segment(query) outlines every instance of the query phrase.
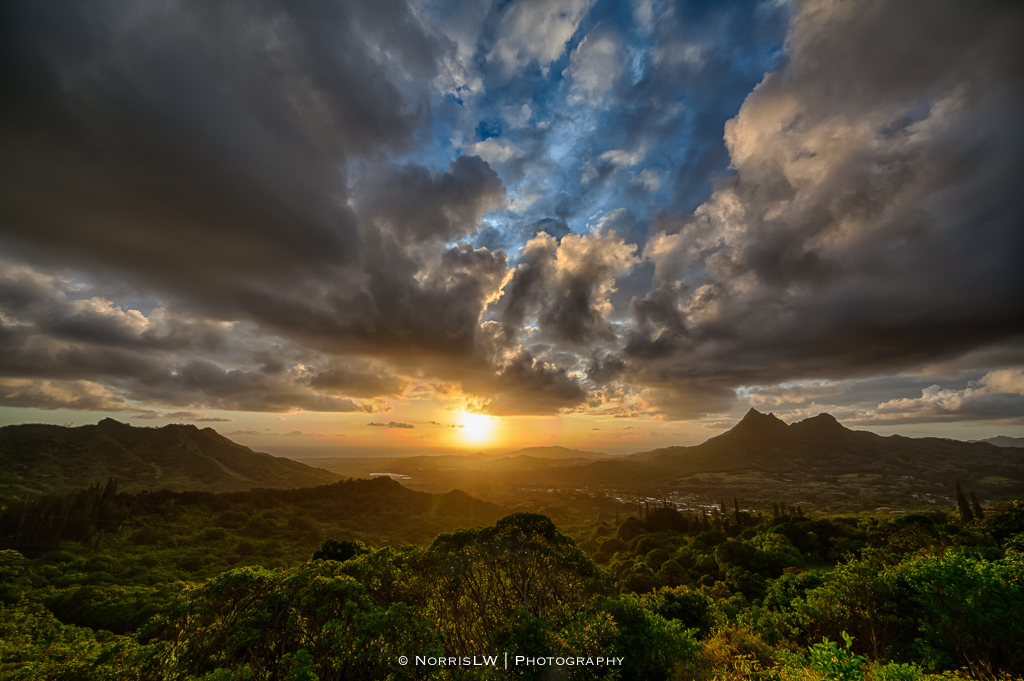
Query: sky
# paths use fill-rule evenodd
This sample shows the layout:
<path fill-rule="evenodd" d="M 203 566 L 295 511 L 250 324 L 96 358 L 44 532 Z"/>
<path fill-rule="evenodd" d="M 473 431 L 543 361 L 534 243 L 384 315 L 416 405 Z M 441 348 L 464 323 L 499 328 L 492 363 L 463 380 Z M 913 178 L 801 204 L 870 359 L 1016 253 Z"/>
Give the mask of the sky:
<path fill-rule="evenodd" d="M 338 453 L 501 450 L 542 444 L 619 453 L 701 442 L 730 426 L 752 407 L 793 422 L 827 411 L 849 426 L 881 433 L 973 439 L 1024 433 L 1024 11 L 1018 3 L 931 0 L 666 2 L 661 0 L 349 1 L 9 0 L 0 14 L 0 423 L 83 424 L 107 417 L 142 426 L 191 422 L 263 451 Z"/>

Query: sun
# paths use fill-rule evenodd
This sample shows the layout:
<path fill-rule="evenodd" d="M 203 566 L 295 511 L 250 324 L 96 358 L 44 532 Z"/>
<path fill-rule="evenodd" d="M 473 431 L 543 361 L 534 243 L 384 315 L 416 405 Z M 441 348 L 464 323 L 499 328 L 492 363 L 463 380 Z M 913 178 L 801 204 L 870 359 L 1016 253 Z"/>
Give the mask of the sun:
<path fill-rule="evenodd" d="M 492 437 L 495 425 L 493 417 L 477 414 L 462 412 L 460 415 L 461 432 L 460 433 L 462 439 L 465 443 L 473 445 L 479 445 L 488 442 Z"/>

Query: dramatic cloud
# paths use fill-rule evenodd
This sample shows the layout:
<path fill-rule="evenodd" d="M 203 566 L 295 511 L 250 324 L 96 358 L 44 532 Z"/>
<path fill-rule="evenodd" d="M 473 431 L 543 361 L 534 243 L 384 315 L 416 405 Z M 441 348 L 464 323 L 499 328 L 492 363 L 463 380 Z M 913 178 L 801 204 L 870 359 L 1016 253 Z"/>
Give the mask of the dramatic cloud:
<path fill-rule="evenodd" d="M 423 33 L 405 3 L 327 3 L 301 8 L 286 4 L 213 6 L 144 4 L 97 0 L 56 12 L 48 3 L 20 2 L 8 7 L 3 68 L 2 143 L 5 149 L 2 201 L 5 232 L 30 246 L 60 252 L 75 263 L 86 259 L 123 268 L 195 293 L 216 285 L 237 302 L 268 287 L 357 262 L 360 246 L 354 218 L 345 207 L 344 160 L 408 148 L 427 105 L 423 83 L 433 77 L 445 41 Z"/>
<path fill-rule="evenodd" d="M 1017 34 L 1007 26 L 1020 26 L 1020 11 L 949 6 L 888 11 L 882 2 L 865 11 L 837 3 L 806 3 L 794 20 L 788 41 L 789 65 L 765 77 L 724 130 L 735 171 L 692 216 L 664 221 L 643 252 L 655 266 L 656 288 L 634 304 L 636 326 L 625 354 L 677 381 L 693 375 L 725 384 L 879 373 L 959 354 L 983 344 L 1019 337 L 1024 330 L 1020 303 L 1024 280 L 1013 258 L 1022 255 L 1021 194 L 1013 187 L 1024 171 L 1024 137 L 1011 121 L 1022 103 Z M 945 30 L 955 41 L 934 41 L 929 37 Z M 927 32 L 917 24 L 923 13 L 928 16 Z M 992 259 L 995 251 L 1017 256 Z"/>
<path fill-rule="evenodd" d="M 67 8 L 48 0 L 13 0 L 5 10 L 0 51 L 0 402 L 4 407 L 124 412 L 140 418 L 210 421 L 207 411 L 391 414 L 396 420 L 370 424 L 399 429 L 427 419 L 414 403 L 493 414 L 718 422 L 748 404 L 794 416 L 829 408 L 864 423 L 1014 420 L 1021 415 L 1020 367 L 1024 365 L 1024 197 L 1019 188 L 1024 172 L 1024 11 L 1011 4 L 901 0 L 702 3 L 633 1 L 622 12 L 591 0 L 278 2 L 214 5 L 85 0 Z"/>
<path fill-rule="evenodd" d="M 612 308 L 608 298 L 613 291 L 616 279 L 630 270 L 638 261 L 634 247 L 612 232 L 605 236 L 569 234 L 558 242 L 543 231 L 525 245 L 522 251 L 522 262 L 515 271 L 499 304 L 504 304 L 502 320 L 506 335 L 514 337 L 526 322 L 535 322 L 544 335 L 558 341 L 582 346 L 598 339 L 614 339 L 614 333 L 607 327 L 606 320 Z"/>

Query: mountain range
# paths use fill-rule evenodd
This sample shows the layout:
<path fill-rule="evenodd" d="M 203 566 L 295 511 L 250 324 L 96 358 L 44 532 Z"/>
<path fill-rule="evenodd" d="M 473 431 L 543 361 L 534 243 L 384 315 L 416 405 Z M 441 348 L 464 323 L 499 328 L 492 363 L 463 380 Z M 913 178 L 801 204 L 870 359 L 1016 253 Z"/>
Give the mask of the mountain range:
<path fill-rule="evenodd" d="M 1024 448 L 938 438 L 885 437 L 844 427 L 831 415 L 823 414 L 789 425 L 774 415 L 751 409 L 733 429 L 693 447 L 671 447 L 635 454 L 622 460 L 598 461 L 574 469 L 545 470 L 533 476 L 535 483 L 549 486 L 584 485 L 601 490 L 622 489 L 657 498 L 671 493 L 701 495 L 713 493 L 725 498 L 736 496 L 763 503 L 774 499 L 799 499 L 816 506 L 860 508 L 888 505 L 919 506 L 949 502 L 957 481 L 990 500 L 1017 498 L 1024 492 Z"/>
<path fill-rule="evenodd" d="M 307 487 L 335 482 L 340 479 L 339 475 L 287 459 L 257 452 L 233 442 L 210 428 L 174 424 L 156 428 L 135 427 L 107 418 L 94 425 L 72 427 L 38 424 L 14 425 L 0 428 L 0 497 L 8 498 L 41 493 L 61 493 L 116 477 L 123 491 L 170 490 L 240 491 L 260 487 Z"/>
<path fill-rule="evenodd" d="M 229 440 L 212 429 L 183 424 L 141 429 L 106 418 L 97 425 L 72 428 L 44 424 L 0 427 L 0 496 L 59 492 L 116 477 L 125 491 L 184 490 L 237 491 L 261 487 L 297 488 L 383 473 L 400 474 L 403 486 L 438 493 L 458 488 L 481 498 L 508 504 L 515 495 L 556 491 L 631 499 L 719 500 L 736 497 L 761 508 L 777 500 L 831 509 L 902 508 L 950 504 L 957 481 L 984 500 L 1002 500 L 1024 496 L 1024 449 L 1002 442 L 965 442 L 949 439 L 888 436 L 848 429 L 827 413 L 789 425 L 774 415 L 751 410 L 732 429 L 699 445 L 669 447 L 620 457 L 559 447 L 532 447 L 496 457 L 478 455 L 311 459 L 300 462 L 259 453 Z"/>

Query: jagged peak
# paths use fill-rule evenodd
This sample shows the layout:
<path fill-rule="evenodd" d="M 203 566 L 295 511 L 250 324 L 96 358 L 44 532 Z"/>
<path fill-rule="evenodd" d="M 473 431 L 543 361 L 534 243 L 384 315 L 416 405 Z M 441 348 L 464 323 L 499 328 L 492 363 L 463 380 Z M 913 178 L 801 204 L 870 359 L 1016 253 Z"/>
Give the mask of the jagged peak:
<path fill-rule="evenodd" d="M 780 419 L 771 412 L 767 414 L 760 412 L 754 408 L 750 408 L 743 418 L 739 423 L 750 423 L 765 424 L 769 423 L 785 425 L 785 422 Z"/>
<path fill-rule="evenodd" d="M 735 437 L 739 435 L 746 436 L 761 436 L 771 434 L 779 434 L 787 432 L 789 427 L 786 423 L 772 413 L 765 414 L 752 407 L 735 426 L 720 437 L 727 436 Z"/>

